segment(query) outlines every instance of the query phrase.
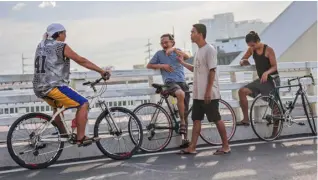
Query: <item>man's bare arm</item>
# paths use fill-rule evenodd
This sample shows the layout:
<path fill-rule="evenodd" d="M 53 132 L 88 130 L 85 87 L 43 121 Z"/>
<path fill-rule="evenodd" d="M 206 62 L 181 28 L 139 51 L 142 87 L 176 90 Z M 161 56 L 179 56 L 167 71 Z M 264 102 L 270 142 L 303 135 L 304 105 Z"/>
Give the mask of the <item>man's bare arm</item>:
<path fill-rule="evenodd" d="M 153 69 L 155 70 L 160 69 L 164 70 L 168 72 L 172 72 L 173 70 L 173 68 L 168 64 L 160 64 L 159 58 L 158 55 L 158 51 L 152 58 L 149 62 L 146 67 L 149 69 Z"/>
<path fill-rule="evenodd" d="M 271 67 L 270 69 L 265 72 L 268 74 L 270 74 L 276 71 L 277 71 L 277 62 L 274 50 L 272 48 L 268 47 L 267 49 L 269 61 L 270 61 Z"/>
<path fill-rule="evenodd" d="M 249 59 L 249 57 L 253 54 L 253 50 L 250 48 L 248 48 L 248 49 L 242 58 L 243 59 Z"/>
<path fill-rule="evenodd" d="M 251 48 L 248 48 L 248 49 L 242 58 L 240 62 L 240 65 L 243 66 L 250 65 L 249 60 L 248 62 L 248 58 L 252 55 L 253 51 Z"/>
<path fill-rule="evenodd" d="M 178 56 L 182 56 L 184 59 L 185 60 L 189 59 L 190 58 L 188 54 L 182 51 L 175 48 L 175 52 Z"/>
<path fill-rule="evenodd" d="M 215 67 L 214 69 L 210 69 L 208 76 L 208 82 L 206 91 L 207 93 L 208 91 L 209 95 L 212 90 L 213 85 L 215 78 Z"/>
<path fill-rule="evenodd" d="M 105 71 L 99 67 L 97 66 L 93 63 L 85 58 L 81 56 L 80 56 L 75 52 L 74 52 L 67 44 L 64 49 L 64 56 L 69 58 L 76 62 L 78 64 L 86 68 L 97 72 L 101 74 L 103 74 Z"/>
<path fill-rule="evenodd" d="M 146 68 L 151 69 L 158 70 L 156 69 L 161 69 L 163 64 L 152 64 L 148 63 L 146 67 Z"/>
<path fill-rule="evenodd" d="M 193 72 L 194 70 L 194 69 L 193 65 L 186 63 L 183 58 L 179 56 L 178 59 L 179 63 L 185 67 L 190 71 Z"/>

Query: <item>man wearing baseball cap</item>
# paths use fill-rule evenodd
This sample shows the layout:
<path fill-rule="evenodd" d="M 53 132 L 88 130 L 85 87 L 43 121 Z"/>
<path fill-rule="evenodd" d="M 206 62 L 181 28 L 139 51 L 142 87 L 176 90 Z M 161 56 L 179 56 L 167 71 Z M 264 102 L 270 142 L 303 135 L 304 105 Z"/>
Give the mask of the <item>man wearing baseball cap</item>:
<path fill-rule="evenodd" d="M 80 146 L 84 146 L 92 144 L 92 142 L 98 140 L 98 138 L 90 138 L 85 136 L 85 128 L 88 118 L 88 100 L 82 96 L 68 86 L 69 82 L 70 66 L 70 58 L 78 64 L 86 68 L 100 73 L 102 77 L 105 77 L 108 72 L 104 70 L 85 58 L 80 56 L 75 52 L 64 42 L 66 38 L 66 31 L 63 25 L 57 23 L 53 23 L 47 27 L 47 30 L 42 41 L 37 47 L 35 56 L 34 71 L 33 88 L 36 96 L 45 100 L 48 104 L 54 108 L 54 113 L 56 112 L 56 108 L 63 106 L 67 109 L 72 108 L 77 108 L 76 118 L 77 132 L 77 142 Z M 63 129 L 62 136 L 67 137 L 65 128 L 58 115 L 55 119 L 56 124 Z"/>

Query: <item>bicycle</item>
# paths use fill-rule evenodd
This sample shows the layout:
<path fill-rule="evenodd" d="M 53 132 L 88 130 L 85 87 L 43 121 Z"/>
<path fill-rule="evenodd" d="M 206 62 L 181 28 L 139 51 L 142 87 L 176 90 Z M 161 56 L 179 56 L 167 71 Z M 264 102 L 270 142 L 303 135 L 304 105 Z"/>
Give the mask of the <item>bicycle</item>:
<path fill-rule="evenodd" d="M 37 112 L 35 113 L 29 113 L 22 116 L 15 121 L 10 128 L 7 137 L 7 145 L 9 153 L 13 160 L 22 167 L 29 169 L 39 169 L 46 168 L 56 162 L 62 153 L 63 149 L 71 147 L 77 144 L 76 134 L 72 132 L 65 122 L 63 111 L 66 110 L 65 107 L 57 108 L 57 112 L 52 117 L 46 114 Z M 93 89 L 94 93 L 93 97 L 86 97 L 92 101 L 90 104 L 96 104 L 101 108 L 102 112 L 97 118 L 94 125 L 94 139 L 102 137 L 101 139 L 95 142 L 100 151 L 105 155 L 115 160 L 120 160 L 129 159 L 138 150 L 142 143 L 143 136 L 141 123 L 137 116 L 128 109 L 121 107 L 108 107 L 105 101 L 101 100 L 100 97 L 106 90 L 106 79 L 98 94 L 95 86 L 104 78 L 100 78 L 92 82 L 86 82 L 82 84 Z M 122 150 L 122 152 L 117 152 L 110 150 L 110 146 L 103 146 L 103 142 L 114 139 L 116 142 L 127 137 L 134 137 L 134 143 L 131 143 L 131 149 Z M 59 115 L 66 130 L 66 134 L 61 134 L 61 128 L 57 126 L 54 120 Z M 17 144 L 13 144 L 12 140 L 15 136 L 16 130 L 24 130 L 24 131 Z M 128 124 L 128 121 L 130 125 L 126 131 L 122 129 L 121 125 Z M 35 157 L 33 160 L 26 157 L 23 157 L 29 154 Z M 16 151 L 14 150 L 23 145 L 23 149 Z M 129 119 L 122 121 L 125 114 Z M 35 122 L 40 122 L 40 126 L 35 126 Z M 64 143 L 69 143 L 70 145 L 64 148 Z M 117 117 L 113 114 L 118 113 L 123 113 Z M 48 149 L 52 146 L 56 146 L 54 150 Z M 42 153 L 45 149 L 49 150 L 47 153 Z M 133 122 L 136 126 L 131 130 Z M 119 144 L 121 150 L 123 145 L 119 143 Z M 38 118 L 39 120 L 33 120 L 33 118 Z M 20 123 L 24 126 L 19 127 Z M 52 157 L 48 155 L 52 153 Z M 127 135 L 127 132 L 132 134 Z M 124 145 L 127 145 L 126 140 Z M 104 118 L 107 121 L 103 121 Z M 38 162 L 37 160 L 43 160 Z"/>
<path fill-rule="evenodd" d="M 176 106 L 175 97 L 172 97 L 171 103 L 169 100 L 169 93 L 165 90 L 167 86 L 159 84 L 152 84 L 152 87 L 156 89 L 156 93 L 160 94 L 161 98 L 158 103 L 148 103 L 142 104 L 136 107 L 133 112 L 135 113 L 142 122 L 143 126 L 143 132 L 147 131 L 148 135 L 147 139 L 148 141 L 143 140 L 143 144 L 141 145 L 140 149 L 146 152 L 155 152 L 163 150 L 170 142 L 173 136 L 173 130 L 179 137 L 179 132 L 180 124 L 178 108 Z M 228 140 L 230 141 L 234 134 L 236 129 L 236 117 L 233 109 L 225 100 L 219 99 L 220 106 L 227 108 L 228 111 L 227 114 L 229 121 L 226 125 L 232 125 L 230 133 L 228 136 Z M 200 136 L 206 143 L 213 145 L 218 145 L 222 144 L 220 137 L 218 141 L 211 141 L 204 132 L 207 128 L 207 123 L 203 123 L 206 119 L 202 123 L 202 128 Z M 148 112 L 142 113 L 141 110 L 148 108 L 154 108 L 154 112 Z M 153 139 L 157 135 L 165 135 L 164 138 Z M 191 117 L 192 107 L 188 110 L 188 116 L 184 117 Z M 164 101 L 166 102 L 168 108 L 167 110 L 162 106 Z M 162 143 L 154 142 L 155 140 L 165 139 Z M 146 118 L 150 116 L 151 114 L 151 118 L 143 121 L 143 117 Z M 163 118 L 158 119 L 159 114 L 163 114 Z M 164 120 L 163 123 L 158 122 L 158 120 Z M 192 85 L 192 82 L 187 84 L 188 86 Z M 213 126 L 214 123 L 207 122 Z M 155 147 L 155 144 L 159 145 L 159 147 Z M 190 93 L 193 91 L 188 91 L 186 93 Z M 143 125 L 147 122 L 150 122 L 146 125 Z M 161 130 L 161 132 L 157 132 Z"/>
<path fill-rule="evenodd" d="M 305 123 L 303 122 L 299 122 L 295 121 L 291 114 L 295 107 L 296 102 L 299 96 L 301 96 L 303 108 L 313 135 L 317 135 L 316 126 L 313 114 L 312 107 L 311 107 L 306 94 L 301 83 L 300 84 L 300 79 L 307 78 L 311 78 L 312 82 L 312 85 L 314 85 L 314 79 L 311 73 L 310 75 L 306 75 L 302 77 L 298 77 L 288 80 L 288 86 L 278 86 L 275 82 L 275 78 L 278 78 L 278 75 L 272 75 L 271 78 L 273 79 L 275 88 L 268 96 L 262 95 L 258 95 L 254 100 L 251 107 L 250 113 L 250 117 L 252 128 L 257 137 L 264 141 L 272 141 L 278 138 L 282 131 L 283 127 L 283 123 L 286 122 L 289 128 L 292 124 L 296 124 L 304 127 Z M 292 87 L 299 87 L 296 93 L 295 99 L 292 101 L 287 101 L 284 107 L 279 94 L 279 89 L 284 88 L 289 88 L 289 93 Z M 261 123 L 260 117 L 254 117 L 252 116 L 260 114 L 261 108 L 266 108 L 264 115 L 261 116 L 261 120 L 263 120 L 267 127 L 273 124 L 271 136 L 267 134 L 263 136 L 260 134 L 265 131 L 263 127 L 262 130 L 257 130 L 257 125 L 255 124 Z M 291 82 L 297 80 L 298 80 L 298 84 L 294 85 L 291 85 Z M 268 109 L 272 110 L 270 114 L 266 114 Z M 309 109 L 305 108 L 307 103 Z"/>

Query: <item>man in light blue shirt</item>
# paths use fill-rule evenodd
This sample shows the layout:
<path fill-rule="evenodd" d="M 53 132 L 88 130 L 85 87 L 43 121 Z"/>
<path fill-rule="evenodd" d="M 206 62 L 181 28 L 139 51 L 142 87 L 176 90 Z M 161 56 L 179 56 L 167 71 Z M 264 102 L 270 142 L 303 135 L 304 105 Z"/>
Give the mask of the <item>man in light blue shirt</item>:
<path fill-rule="evenodd" d="M 164 50 L 157 51 L 153 57 L 150 61 L 147 66 L 148 69 L 160 69 L 163 80 L 168 89 L 168 91 L 171 95 L 176 97 L 178 102 L 177 104 L 181 120 L 179 133 L 184 135 L 185 139 L 184 143 L 182 147 L 188 145 L 187 136 L 187 116 L 190 97 L 190 94 L 185 92 L 190 90 L 188 86 L 185 79 L 184 67 L 178 62 L 177 57 L 181 55 L 184 59 L 188 59 L 190 57 L 185 53 L 180 50 L 174 47 L 175 43 L 173 35 L 169 34 L 165 34 L 161 36 L 161 45 Z"/>

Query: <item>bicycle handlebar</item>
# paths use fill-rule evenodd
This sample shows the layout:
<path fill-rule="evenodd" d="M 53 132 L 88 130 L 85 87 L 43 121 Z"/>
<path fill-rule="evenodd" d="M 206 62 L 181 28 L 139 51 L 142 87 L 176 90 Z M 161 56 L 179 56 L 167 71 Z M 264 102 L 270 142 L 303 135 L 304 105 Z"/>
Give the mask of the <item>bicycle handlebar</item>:
<path fill-rule="evenodd" d="M 93 86 L 94 86 L 100 82 L 101 80 L 105 80 L 105 81 L 109 80 L 111 75 L 110 74 L 109 72 L 106 72 L 104 77 L 102 77 L 98 79 L 93 82 L 88 81 L 83 83 L 84 86 L 88 85 Z"/>
<path fill-rule="evenodd" d="M 311 78 L 312 82 L 312 85 L 315 85 L 315 83 L 312 73 L 308 74 L 310 75 L 301 76 L 303 77 L 298 77 L 291 79 L 288 80 L 288 85 L 291 86 L 291 83 L 290 82 L 297 80 L 298 80 L 299 84 L 300 83 L 300 79 L 307 78 Z M 291 89 L 291 87 L 289 87 L 289 92 Z"/>

